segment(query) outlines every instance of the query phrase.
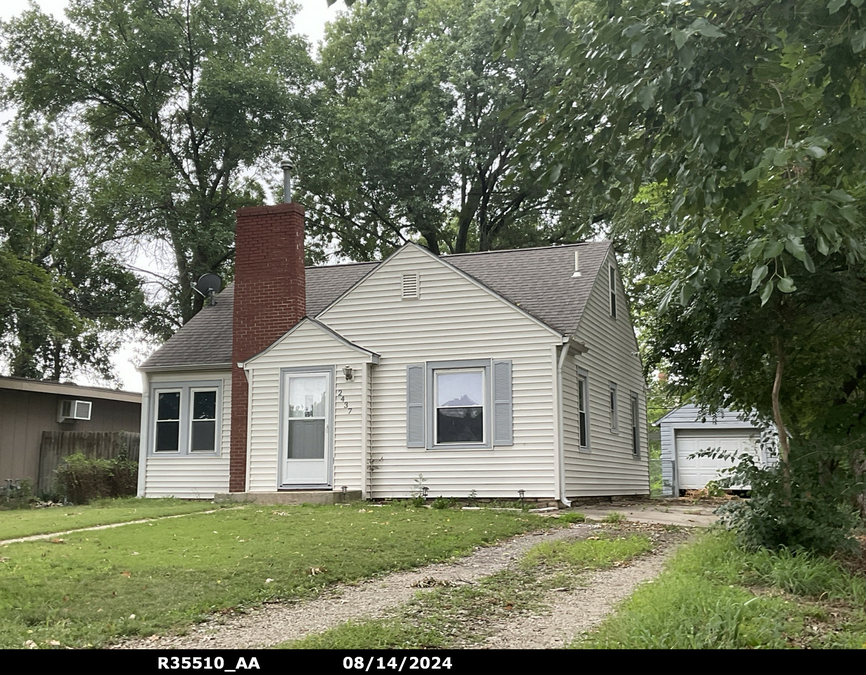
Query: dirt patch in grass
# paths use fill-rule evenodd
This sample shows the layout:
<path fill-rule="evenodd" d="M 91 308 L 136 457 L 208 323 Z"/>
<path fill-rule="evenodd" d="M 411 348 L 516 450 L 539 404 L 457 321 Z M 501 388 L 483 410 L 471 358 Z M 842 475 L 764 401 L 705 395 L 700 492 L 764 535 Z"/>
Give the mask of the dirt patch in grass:
<path fill-rule="evenodd" d="M 507 620 L 491 622 L 486 628 L 486 637 L 476 646 L 486 649 L 551 649 L 564 647 L 578 635 L 595 627 L 642 583 L 652 580 L 660 573 L 667 558 L 690 535 L 686 529 L 628 523 L 615 528 L 606 525 L 600 544 L 620 544 L 616 546 L 605 545 L 561 557 L 562 564 L 553 564 L 545 570 L 551 581 L 535 609 L 521 613 Z"/>

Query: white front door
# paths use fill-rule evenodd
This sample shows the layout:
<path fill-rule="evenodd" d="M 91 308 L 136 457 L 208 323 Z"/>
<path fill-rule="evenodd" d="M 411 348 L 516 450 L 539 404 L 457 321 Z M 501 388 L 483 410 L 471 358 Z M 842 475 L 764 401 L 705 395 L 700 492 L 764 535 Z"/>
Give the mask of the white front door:
<path fill-rule="evenodd" d="M 288 487 L 330 487 L 330 437 L 332 398 L 330 392 L 330 372 L 290 372 L 283 375 L 283 409 L 284 421 L 282 445 L 282 485 Z"/>

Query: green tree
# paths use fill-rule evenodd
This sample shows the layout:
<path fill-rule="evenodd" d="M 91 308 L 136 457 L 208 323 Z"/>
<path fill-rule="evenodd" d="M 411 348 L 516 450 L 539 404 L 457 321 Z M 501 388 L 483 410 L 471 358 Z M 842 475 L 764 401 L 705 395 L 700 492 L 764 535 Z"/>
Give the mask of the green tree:
<path fill-rule="evenodd" d="M 540 149 L 552 158 L 548 179 L 566 171 L 584 176 L 590 189 L 606 195 L 610 202 L 633 198 L 642 184 L 665 185 L 670 205 L 663 226 L 672 235 L 666 252 L 667 284 L 659 305 L 664 310 L 673 300 L 686 307 L 694 294 L 705 288 L 746 279 L 745 296 L 754 293 L 766 314 L 777 311 L 769 302 L 774 294 L 781 309 L 820 286 L 816 261 L 819 257 L 839 273 L 857 276 L 862 267 L 866 233 L 861 210 L 866 122 L 862 83 L 866 52 L 866 23 L 858 3 L 700 0 L 691 3 L 635 2 L 597 3 L 595 16 L 564 30 L 554 16 L 550 29 L 568 64 L 561 85 L 529 121 Z M 763 355 L 776 366 L 764 392 L 792 365 L 782 333 L 768 343 Z M 522 16 L 549 3 L 524 0 L 511 23 L 519 27 Z M 758 398 L 755 392 L 736 402 L 746 407 Z M 774 416 L 781 431 L 786 423 L 778 411 Z"/>
<path fill-rule="evenodd" d="M 496 56 L 490 53 L 490 30 L 501 14 L 499 2 L 386 0 L 368 4 L 354 3 L 350 12 L 328 26 L 321 54 L 322 89 L 318 92 L 316 117 L 299 162 L 300 184 L 307 197 L 310 229 L 324 240 L 337 239 L 343 252 L 356 259 L 380 258 L 410 238 L 419 238 L 435 254 L 574 240 L 578 228 L 571 219 L 558 217 L 570 205 L 568 188 L 564 183 L 557 192 L 541 189 L 531 175 L 518 171 L 518 147 L 528 136 L 508 120 L 521 117 L 554 84 L 555 59 L 531 27 L 511 55 Z"/>
<path fill-rule="evenodd" d="M 202 272 L 227 272 L 232 256 L 234 210 L 262 198 L 262 182 L 255 179 L 256 164 L 284 142 L 302 113 L 312 67 L 305 40 L 291 32 L 295 6 L 278 0 L 72 0 L 63 23 L 33 8 L 3 25 L 3 58 L 16 74 L 6 95 L 23 110 L 73 114 L 86 128 L 94 147 L 106 161 L 107 170 L 91 182 L 94 213 L 118 228 L 118 233 L 166 241 L 171 248 L 176 271 L 165 313 L 175 324 L 163 327 L 166 334 L 189 319 L 202 304 L 191 285 Z"/>
<path fill-rule="evenodd" d="M 615 214 L 624 238 L 644 260 L 638 264 L 649 292 L 646 304 L 659 309 L 646 314 L 650 353 L 670 371 L 672 384 L 709 406 L 759 411 L 776 425 L 789 490 L 793 451 L 811 452 L 823 442 L 828 449 L 844 440 L 850 445 L 850 467 L 863 471 L 863 422 L 866 417 L 866 350 L 864 328 L 866 222 L 863 217 L 866 116 L 863 84 L 866 61 L 866 7 L 858 0 L 696 0 L 686 3 L 639 0 L 593 3 L 594 9 L 563 28 L 549 0 L 520 0 L 513 5 L 504 34 L 518 37 L 523 23 L 536 12 L 549 16 L 544 33 L 565 62 L 561 83 L 525 122 L 534 132 L 536 155 L 550 158 L 549 182 L 564 174 L 582 175 L 587 192 L 595 196 L 595 211 Z M 646 188 L 665 190 L 664 208 L 650 217 L 634 201 Z M 652 221 L 657 232 L 645 233 Z"/>
<path fill-rule="evenodd" d="M 119 343 L 121 331 L 138 326 L 146 314 L 140 280 L 109 250 L 113 230 L 104 230 L 88 218 L 88 196 L 82 174 L 87 168 L 88 159 L 81 151 L 75 135 L 59 132 L 56 126 L 18 119 L 10 127 L 0 170 L 0 255 L 3 261 L 0 300 L 0 333 L 10 373 L 14 376 L 59 380 L 83 369 L 109 380 L 113 375 L 110 359 Z"/>

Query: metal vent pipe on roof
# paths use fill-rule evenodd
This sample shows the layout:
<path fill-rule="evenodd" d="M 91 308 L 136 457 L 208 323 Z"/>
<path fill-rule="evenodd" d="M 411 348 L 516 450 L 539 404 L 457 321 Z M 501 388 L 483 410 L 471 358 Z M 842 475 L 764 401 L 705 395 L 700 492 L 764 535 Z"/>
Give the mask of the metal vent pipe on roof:
<path fill-rule="evenodd" d="M 291 203 L 292 199 L 292 180 L 291 171 L 293 170 L 294 166 L 291 160 L 287 158 L 282 160 L 280 165 L 283 171 L 283 185 L 284 189 L 283 200 L 284 203 Z"/>

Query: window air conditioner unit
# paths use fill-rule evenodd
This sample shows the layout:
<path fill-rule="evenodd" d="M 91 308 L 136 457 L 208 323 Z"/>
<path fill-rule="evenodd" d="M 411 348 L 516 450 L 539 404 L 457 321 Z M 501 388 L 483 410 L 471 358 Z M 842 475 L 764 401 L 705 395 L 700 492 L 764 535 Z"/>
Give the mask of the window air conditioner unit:
<path fill-rule="evenodd" d="M 91 420 L 91 412 L 92 402 L 88 401 L 67 399 L 61 401 L 58 419 L 61 422 L 79 420 Z"/>

